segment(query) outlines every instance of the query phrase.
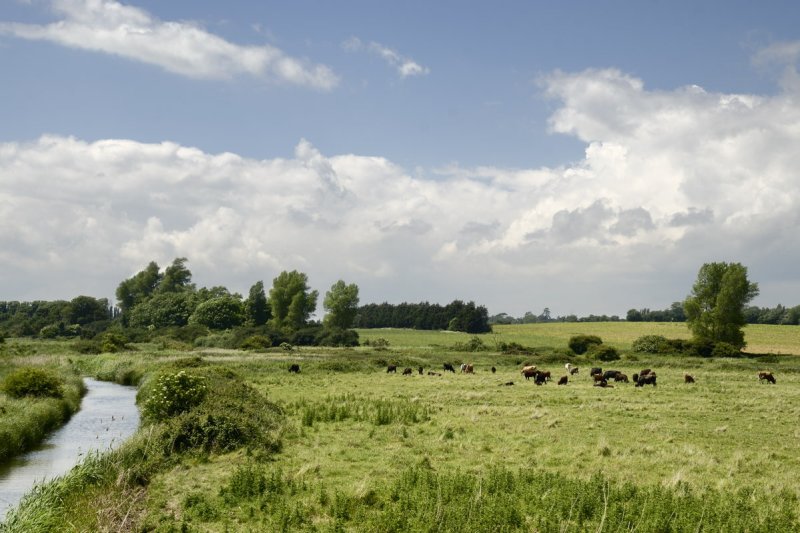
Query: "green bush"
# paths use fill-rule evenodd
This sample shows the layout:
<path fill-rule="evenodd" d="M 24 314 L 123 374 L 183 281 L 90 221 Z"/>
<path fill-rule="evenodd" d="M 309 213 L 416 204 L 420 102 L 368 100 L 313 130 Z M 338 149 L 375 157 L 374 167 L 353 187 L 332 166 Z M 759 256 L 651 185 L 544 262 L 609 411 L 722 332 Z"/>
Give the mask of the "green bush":
<path fill-rule="evenodd" d="M 43 369 L 29 367 L 26 367 L 15 370 L 7 375 L 3 382 L 2 387 L 3 391 L 10 396 L 16 398 L 20 398 L 28 396 L 37 397 L 47 397 L 60 398 L 64 395 L 62 388 L 64 383 L 62 379 Z"/>
<path fill-rule="evenodd" d="M 164 420 L 190 410 L 200 404 L 206 396 L 208 389 L 205 378 L 182 371 L 172 374 L 164 374 L 157 378 L 156 383 L 144 403 L 143 412 L 146 418 L 153 420 Z"/>
<path fill-rule="evenodd" d="M 716 342 L 710 355 L 715 358 L 726 357 L 728 358 L 733 357 L 740 357 L 741 353 L 740 349 L 733 345 L 725 342 Z"/>
<path fill-rule="evenodd" d="M 593 345 L 589 351 L 588 355 L 593 358 L 602 361 L 606 362 L 619 360 L 620 356 L 617 350 L 611 346 L 603 345 Z"/>
<path fill-rule="evenodd" d="M 632 350 L 635 352 L 649 353 L 656 354 L 671 351 L 671 347 L 669 342 L 665 337 L 658 335 L 645 335 L 634 340 L 632 344 Z"/>
<path fill-rule="evenodd" d="M 245 339 L 240 346 L 241 349 L 246 350 L 263 350 L 271 347 L 272 343 L 271 339 L 263 335 L 254 335 Z"/>
<path fill-rule="evenodd" d="M 359 336 L 357 332 L 351 329 L 329 328 L 325 327 L 317 339 L 318 345 L 325 346 L 352 347 L 359 346 Z"/>
<path fill-rule="evenodd" d="M 569 348 L 578 356 L 587 352 L 591 346 L 600 345 L 602 344 L 602 340 L 599 336 L 593 335 L 578 335 L 570 338 L 568 344 Z"/>

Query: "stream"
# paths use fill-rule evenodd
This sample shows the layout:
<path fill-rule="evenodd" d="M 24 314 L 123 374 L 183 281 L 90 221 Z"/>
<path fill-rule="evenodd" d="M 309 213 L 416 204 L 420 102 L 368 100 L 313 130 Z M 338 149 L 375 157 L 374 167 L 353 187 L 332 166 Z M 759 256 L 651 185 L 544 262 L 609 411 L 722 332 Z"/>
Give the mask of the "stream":
<path fill-rule="evenodd" d="M 139 414 L 136 404 L 136 388 L 84 377 L 87 390 L 79 409 L 64 426 L 53 432 L 38 448 L 17 457 L 0 467 L 0 522 L 6 515 L 36 483 L 65 474 L 88 453 L 96 450 L 103 451 L 112 449 L 132 435 L 139 425 Z"/>

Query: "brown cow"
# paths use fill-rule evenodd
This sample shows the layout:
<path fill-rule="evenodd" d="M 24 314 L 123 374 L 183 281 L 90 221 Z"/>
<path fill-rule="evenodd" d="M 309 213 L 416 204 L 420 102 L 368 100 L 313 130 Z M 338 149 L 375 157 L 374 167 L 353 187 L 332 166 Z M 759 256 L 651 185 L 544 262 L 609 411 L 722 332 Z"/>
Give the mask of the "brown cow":
<path fill-rule="evenodd" d="M 544 380 L 546 381 L 550 381 L 551 379 L 551 372 L 549 371 L 540 371 L 539 374 L 542 375 Z"/>
<path fill-rule="evenodd" d="M 566 385 L 568 382 L 568 376 L 562 376 L 559 380 L 557 384 L 558 385 Z"/>
<path fill-rule="evenodd" d="M 768 383 L 776 384 L 776 380 L 772 372 L 770 371 L 760 371 L 758 374 L 759 381 L 762 383 L 765 381 L 770 382 Z"/>
<path fill-rule="evenodd" d="M 595 384 L 600 383 L 598 382 L 603 382 L 607 381 L 601 373 L 596 373 L 598 374 L 593 374 L 592 377 L 593 379 Z"/>
<path fill-rule="evenodd" d="M 635 386 L 638 387 L 642 387 L 649 384 L 655 387 L 656 385 L 656 377 L 657 379 L 656 373 L 652 371 L 645 375 L 639 375 L 638 379 Z"/>
<path fill-rule="evenodd" d="M 412 368 L 405 368 L 403 371 L 403 375 L 412 375 L 413 373 L 413 372 Z"/>
<path fill-rule="evenodd" d="M 684 379 L 685 383 L 689 384 L 690 383 L 695 383 L 695 380 L 693 376 L 687 373 L 684 374 Z"/>
<path fill-rule="evenodd" d="M 524 377 L 528 380 L 532 377 L 536 376 L 538 372 L 536 366 L 534 365 L 530 365 L 532 366 L 526 366 L 522 368 L 521 373 Z"/>
<path fill-rule="evenodd" d="M 614 381 L 628 383 L 629 381 L 627 375 L 621 372 L 618 372 L 614 378 Z"/>
<path fill-rule="evenodd" d="M 608 384 L 607 380 L 603 379 L 602 380 L 602 375 L 600 380 L 595 382 L 593 386 L 605 388 L 613 388 L 613 385 L 609 384 Z"/>
<path fill-rule="evenodd" d="M 474 368 L 473 364 L 467 364 L 465 367 L 464 372 L 468 374 L 474 374 Z"/>

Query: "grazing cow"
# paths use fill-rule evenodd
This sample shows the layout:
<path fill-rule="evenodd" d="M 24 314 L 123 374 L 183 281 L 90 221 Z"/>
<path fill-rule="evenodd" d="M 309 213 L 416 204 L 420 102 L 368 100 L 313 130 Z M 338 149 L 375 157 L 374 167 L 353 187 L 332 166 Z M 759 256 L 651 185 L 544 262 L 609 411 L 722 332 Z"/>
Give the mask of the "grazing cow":
<path fill-rule="evenodd" d="M 635 387 L 642 387 L 649 384 L 655 387 L 656 385 L 656 373 L 652 371 L 645 375 L 640 374 L 636 383 Z"/>
<path fill-rule="evenodd" d="M 570 375 L 574 375 L 578 374 L 579 370 L 579 367 L 572 367 L 569 372 L 570 372 Z"/>
<path fill-rule="evenodd" d="M 592 375 L 592 378 L 595 384 L 600 382 L 607 381 L 603 375 L 603 374 L 598 373 Z"/>
<path fill-rule="evenodd" d="M 423 375 L 423 368 L 424 367 L 420 366 L 419 365 L 418 370 L 419 375 Z"/>
<path fill-rule="evenodd" d="M 444 363 L 443 366 L 443 370 L 455 373 L 455 371 L 453 365 L 449 363 Z"/>
<path fill-rule="evenodd" d="M 463 373 L 466 371 L 467 364 L 466 363 L 462 363 L 460 366 L 460 372 Z"/>
<path fill-rule="evenodd" d="M 568 382 L 568 376 L 562 376 L 559 380 L 557 384 L 558 385 L 566 385 Z"/>
<path fill-rule="evenodd" d="M 628 383 L 629 381 L 627 375 L 621 372 L 618 372 L 614 378 L 614 381 Z"/>
<path fill-rule="evenodd" d="M 465 366 L 464 373 L 470 374 L 474 374 L 474 368 L 473 364 L 466 364 Z"/>
<path fill-rule="evenodd" d="M 289 372 L 292 373 L 300 373 L 300 368 L 299 364 L 291 364 L 289 368 Z"/>
<path fill-rule="evenodd" d="M 568 374 L 571 374 L 572 372 L 573 365 L 569 362 L 564 365 L 566 370 Z"/>
<path fill-rule="evenodd" d="M 491 371 L 493 374 L 496 373 L 496 369 L 493 365 L 491 368 Z"/>
<path fill-rule="evenodd" d="M 535 383 L 537 386 L 546 384 L 547 380 L 547 378 L 544 372 L 537 372 L 535 376 Z"/>
<path fill-rule="evenodd" d="M 397 369 L 397 366 L 395 365 L 388 365 L 387 368 L 387 373 L 396 373 Z"/>
<path fill-rule="evenodd" d="M 590 377 L 591 377 L 597 374 L 601 374 L 603 373 L 602 368 L 598 367 L 593 367 L 590 371 Z"/>
<path fill-rule="evenodd" d="M 771 371 L 760 371 L 758 374 L 759 381 L 762 383 L 765 381 L 770 382 L 768 383 L 776 384 L 776 380 L 774 376 Z"/>
<path fill-rule="evenodd" d="M 549 371 L 540 371 L 539 374 L 542 375 L 544 380 L 546 381 L 550 381 L 551 379 L 551 372 Z"/>
<path fill-rule="evenodd" d="M 413 375 L 413 371 L 412 368 L 405 368 L 403 372 L 403 375 Z"/>
<path fill-rule="evenodd" d="M 640 370 L 639 376 L 645 376 L 651 373 L 652 371 L 652 370 L 648 368 L 641 371 Z"/>
<path fill-rule="evenodd" d="M 532 366 L 526 366 L 522 368 L 521 373 L 528 381 L 531 377 L 534 377 L 538 373 L 537 369 L 535 365 L 530 365 Z"/>
<path fill-rule="evenodd" d="M 616 376 L 621 372 L 614 370 L 608 370 L 603 373 L 603 377 L 606 381 L 611 380 L 616 378 Z"/>
<path fill-rule="evenodd" d="M 684 379 L 685 383 L 689 384 L 690 383 L 695 383 L 695 380 L 693 376 L 687 373 L 684 374 Z"/>
<path fill-rule="evenodd" d="M 613 388 L 613 385 L 608 384 L 607 380 L 603 379 L 602 380 L 602 375 L 601 379 L 596 381 L 593 386 L 605 388 Z"/>
<path fill-rule="evenodd" d="M 637 383 L 639 378 L 639 374 L 638 373 L 634 373 L 632 376 L 632 381 L 635 383 Z"/>

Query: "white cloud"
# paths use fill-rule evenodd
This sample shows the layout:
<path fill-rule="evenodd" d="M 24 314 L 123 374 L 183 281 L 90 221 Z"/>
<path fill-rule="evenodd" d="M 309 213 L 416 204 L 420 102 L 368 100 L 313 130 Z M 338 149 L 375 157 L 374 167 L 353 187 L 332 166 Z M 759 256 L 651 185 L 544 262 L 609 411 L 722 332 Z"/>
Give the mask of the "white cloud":
<path fill-rule="evenodd" d="M 395 68 L 396 72 L 403 78 L 414 76 L 426 75 L 430 73 L 430 68 L 421 65 L 412 59 L 402 55 L 393 49 L 379 43 L 373 41 L 365 45 L 359 38 L 353 36 L 342 43 L 342 48 L 348 51 L 353 52 L 365 50 L 383 59 L 386 63 Z"/>
<path fill-rule="evenodd" d="M 339 278 L 360 284 L 364 301 L 476 299 L 495 312 L 521 313 L 549 306 L 555 314 L 624 312 L 631 307 L 665 306 L 686 296 L 700 264 L 714 260 L 740 261 L 749 266 L 767 304 L 800 304 L 800 284 L 790 266 L 799 262 L 800 183 L 795 169 L 800 168 L 800 107 L 791 95 L 760 96 L 712 93 L 693 87 L 649 92 L 641 81 L 615 70 L 552 74 L 542 80 L 544 90 L 560 104 L 551 121 L 552 128 L 586 141 L 585 158 L 563 167 L 526 169 L 452 167 L 411 174 L 385 158 L 348 154 L 328 156 L 303 139 L 289 158 L 255 160 L 228 153 L 212 154 L 173 143 L 146 144 L 128 140 L 85 141 L 48 135 L 30 143 L 0 143 L 0 226 L 15 229 L 0 234 L 0 293 L 29 297 L 68 297 L 83 293 L 109 297 L 119 281 L 155 258 L 162 266 L 175 257 L 188 256 L 197 283 L 245 291 L 257 279 L 268 281 L 283 269 L 302 269 L 321 291 Z"/>
<path fill-rule="evenodd" d="M 338 78 L 329 67 L 289 56 L 279 49 L 270 45 L 252 46 L 237 45 L 207 31 L 200 26 L 189 22 L 161 21 L 144 10 L 112 0 L 51 0 L 52 10 L 63 19 L 44 25 L 0 22 L 0 33 L 31 40 L 45 40 L 68 47 L 106 53 L 158 66 L 170 72 L 193 78 L 210 79 L 225 79 L 240 75 L 248 75 L 326 90 L 337 86 Z"/>

